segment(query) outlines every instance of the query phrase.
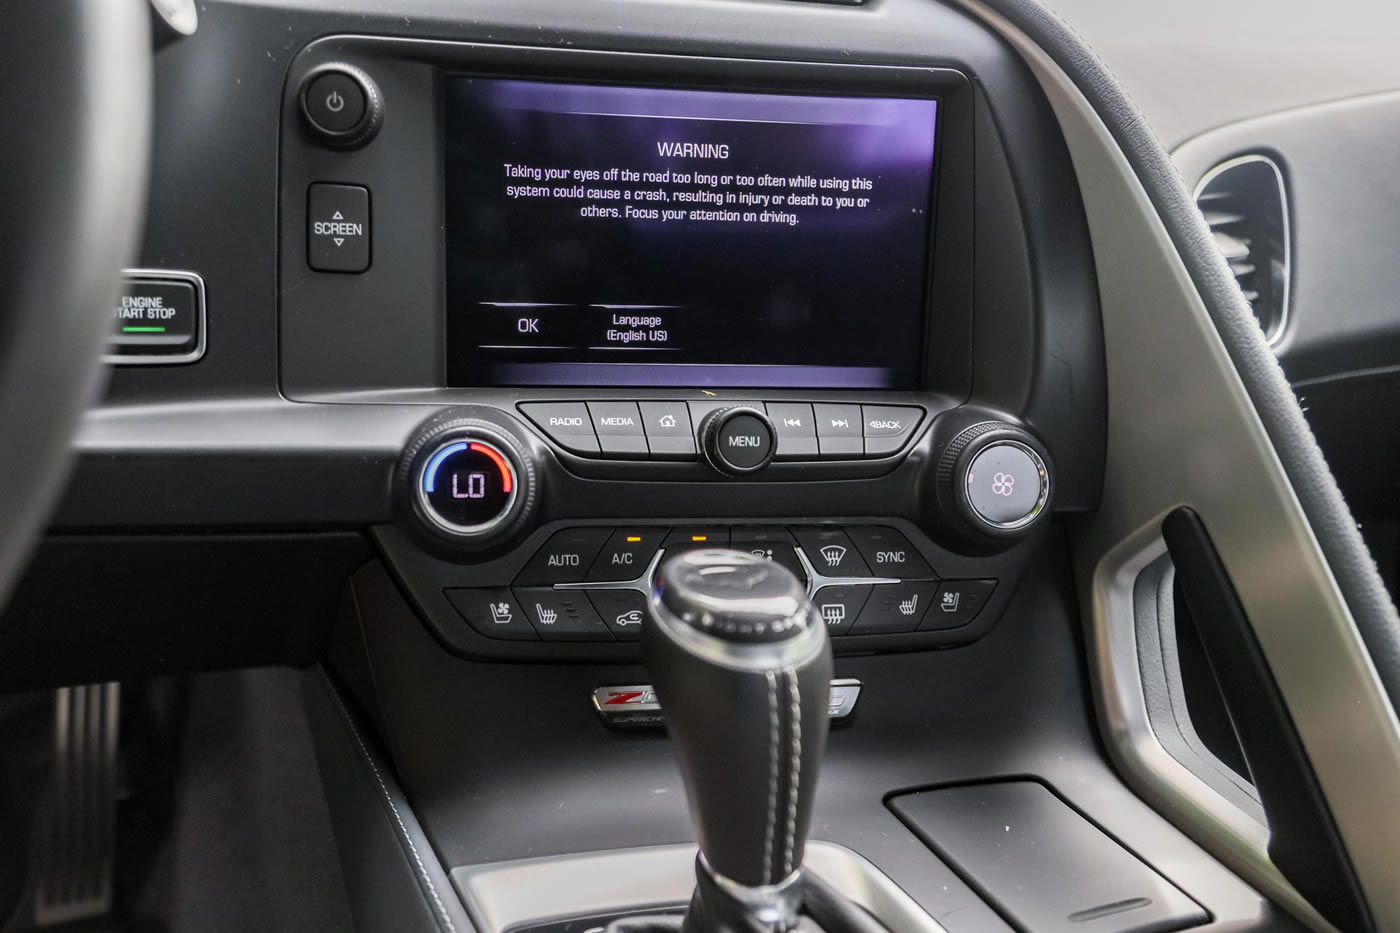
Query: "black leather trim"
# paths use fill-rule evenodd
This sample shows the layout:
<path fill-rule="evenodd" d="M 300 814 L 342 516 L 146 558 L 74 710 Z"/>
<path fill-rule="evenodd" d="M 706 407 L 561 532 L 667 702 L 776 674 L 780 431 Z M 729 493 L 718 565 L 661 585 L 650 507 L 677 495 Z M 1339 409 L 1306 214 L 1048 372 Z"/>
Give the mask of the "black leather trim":
<path fill-rule="evenodd" d="M 1071 27 L 1036 0 L 977 0 L 978 4 L 1006 19 L 1047 53 L 1084 94 L 1126 156 L 1163 223 L 1223 341 L 1278 456 L 1373 661 L 1393 706 L 1400 707 L 1400 619 L 1347 505 L 1277 361 L 1266 341 L 1165 147 L 1110 70 Z"/>
<path fill-rule="evenodd" d="M 358 928 L 370 933 L 389 929 L 430 933 L 472 933 L 474 928 L 444 869 L 382 756 L 378 753 L 324 667 L 308 672 L 303 691 L 352 910 Z"/>
<path fill-rule="evenodd" d="M 145 199 L 151 126 L 151 69 L 149 7 L 139 0 L 13 0 L 0 5 L 0 139 L 5 140 L 0 185 L 0 422 L 0 604 L 4 599 L 66 478 L 71 438 L 80 416 L 97 395 L 103 372 L 99 363 L 118 286 L 118 270 L 134 256 Z"/>

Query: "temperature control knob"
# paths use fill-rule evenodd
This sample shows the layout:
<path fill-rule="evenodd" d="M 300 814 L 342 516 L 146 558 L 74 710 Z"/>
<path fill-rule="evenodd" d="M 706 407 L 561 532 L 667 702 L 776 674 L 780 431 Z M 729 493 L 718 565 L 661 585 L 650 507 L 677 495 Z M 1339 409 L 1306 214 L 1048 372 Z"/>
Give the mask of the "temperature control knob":
<path fill-rule="evenodd" d="M 945 516 L 963 536 L 981 541 L 1010 542 L 1026 537 L 1047 515 L 1052 489 L 1050 472 L 1043 446 L 1026 430 L 1004 422 L 985 422 L 963 429 L 945 448 L 939 461 L 937 481 L 939 503 Z"/>
<path fill-rule="evenodd" d="M 766 467 L 772 460 L 776 451 L 777 437 L 774 427 L 767 415 L 755 408 L 743 406 L 717 410 L 706 417 L 700 427 L 700 446 L 708 462 L 719 471 L 736 476 L 754 473 Z"/>
<path fill-rule="evenodd" d="M 519 528 L 534 503 L 534 467 L 519 443 L 505 429 L 475 418 L 466 417 L 434 423 L 410 446 L 400 471 L 401 489 L 417 519 L 439 538 L 459 544 L 482 543 L 495 540 Z"/>

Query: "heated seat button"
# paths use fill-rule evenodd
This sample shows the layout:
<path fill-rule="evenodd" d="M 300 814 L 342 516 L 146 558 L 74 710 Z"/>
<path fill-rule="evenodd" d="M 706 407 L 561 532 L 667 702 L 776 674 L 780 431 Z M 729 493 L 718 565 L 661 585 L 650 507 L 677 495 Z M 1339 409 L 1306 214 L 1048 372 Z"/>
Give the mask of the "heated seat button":
<path fill-rule="evenodd" d="M 919 627 L 921 631 L 959 627 L 973 621 L 989 601 L 998 581 L 994 579 L 975 579 L 971 580 L 942 580 L 928 611 Z"/>
<path fill-rule="evenodd" d="M 935 572 L 902 534 L 892 528 L 873 526 L 856 526 L 845 529 L 875 576 L 909 579 L 928 579 L 936 577 Z"/>
<path fill-rule="evenodd" d="M 909 406 L 875 406 L 862 406 L 863 432 L 866 457 L 887 456 L 898 452 L 908 440 L 923 417 L 922 409 Z"/>
<path fill-rule="evenodd" d="M 592 590 L 588 594 L 593 606 L 615 638 L 621 641 L 638 641 L 647 608 L 646 596 L 637 590 Z"/>
<path fill-rule="evenodd" d="M 614 532 L 592 563 L 585 579 L 589 582 L 627 582 L 638 579 L 646 572 L 668 529 L 667 528 L 622 528 Z"/>
<path fill-rule="evenodd" d="M 816 404 L 813 409 L 821 459 L 861 458 L 864 454 L 864 449 L 861 406 L 850 404 Z"/>
<path fill-rule="evenodd" d="M 169 277 L 154 275 L 133 275 L 124 279 L 122 293 L 113 311 L 113 329 L 109 341 L 108 353 L 123 358 L 118 362 L 138 362 L 140 358 L 190 358 L 199 351 L 202 312 L 199 277 L 189 273 L 171 273 Z"/>
<path fill-rule="evenodd" d="M 444 590 L 444 594 L 454 608 L 473 629 L 484 636 L 497 639 L 522 640 L 537 640 L 537 636 L 517 601 L 507 588 L 450 588 Z"/>
<path fill-rule="evenodd" d="M 352 185 L 316 183 L 309 187 L 307 224 L 308 242 L 308 265 L 312 270 L 342 273 L 361 273 L 370 267 L 370 194 L 367 188 Z"/>
<path fill-rule="evenodd" d="M 596 456 L 601 450 L 591 422 L 591 417 L 586 404 L 579 402 L 543 402 L 521 404 L 520 408 L 527 417 L 546 433 L 549 438 L 561 447 L 573 453 Z"/>
<path fill-rule="evenodd" d="M 569 528 L 556 533 L 543 545 L 521 572 L 516 581 L 517 585 L 536 586 L 582 582 L 598 553 L 612 533 L 611 527 Z"/>
<path fill-rule="evenodd" d="M 873 587 L 869 585 L 837 585 L 820 587 L 813 596 L 813 602 L 826 626 L 829 635 L 836 636 L 845 634 L 849 630 L 860 615 Z"/>
<path fill-rule="evenodd" d="M 587 407 L 604 457 L 620 459 L 647 459 L 648 448 L 637 404 L 633 402 L 588 402 Z"/>
<path fill-rule="evenodd" d="M 639 407 L 651 457 L 656 460 L 696 460 L 697 452 L 690 417 L 689 408 L 684 401 L 662 401 L 658 402 L 640 402 Z"/>
<path fill-rule="evenodd" d="M 795 549 L 796 542 L 790 532 L 782 526 L 747 526 L 732 528 L 730 536 L 730 547 L 766 559 L 771 560 L 789 570 L 802 582 L 806 583 L 806 571 L 797 557 Z"/>
<path fill-rule="evenodd" d="M 812 406 L 806 403 L 780 403 L 768 402 L 766 406 L 768 416 L 773 424 L 778 440 L 776 459 L 781 460 L 817 459 L 818 445 Z"/>
<path fill-rule="evenodd" d="M 916 629 L 934 598 L 939 584 L 935 581 L 915 581 L 892 584 L 874 585 L 872 593 L 848 635 L 894 634 L 911 632 Z"/>
<path fill-rule="evenodd" d="M 551 588 L 516 588 L 515 595 L 527 618 L 541 639 L 548 641 L 613 641 L 608 628 L 593 607 L 586 592 L 578 590 L 559 590 Z"/>
<path fill-rule="evenodd" d="M 850 538 L 840 529 L 822 527 L 792 528 L 794 535 L 816 572 L 824 577 L 869 577 L 871 573 Z"/>

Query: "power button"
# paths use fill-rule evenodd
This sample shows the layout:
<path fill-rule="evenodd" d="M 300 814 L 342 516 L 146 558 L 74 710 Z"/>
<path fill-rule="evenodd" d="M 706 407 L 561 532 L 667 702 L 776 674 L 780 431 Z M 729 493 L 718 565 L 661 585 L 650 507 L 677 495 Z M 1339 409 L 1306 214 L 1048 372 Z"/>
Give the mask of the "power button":
<path fill-rule="evenodd" d="M 363 145 L 377 132 L 382 118 L 382 99 L 372 79 L 360 69 L 346 64 L 334 63 L 317 67 L 305 77 L 302 84 L 301 101 L 302 113 L 310 127 L 323 141 L 333 146 L 348 147 Z"/>

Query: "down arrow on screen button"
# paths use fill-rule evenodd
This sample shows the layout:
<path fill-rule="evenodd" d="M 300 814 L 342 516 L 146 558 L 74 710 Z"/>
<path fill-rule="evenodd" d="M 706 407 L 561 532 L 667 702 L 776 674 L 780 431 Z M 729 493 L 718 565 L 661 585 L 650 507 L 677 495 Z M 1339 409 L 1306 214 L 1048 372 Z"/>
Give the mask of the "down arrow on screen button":
<path fill-rule="evenodd" d="M 310 185 L 308 197 L 308 263 L 311 269 L 324 272 L 358 273 L 365 271 L 370 265 L 370 202 L 368 189 L 358 186 L 323 183 Z"/>

